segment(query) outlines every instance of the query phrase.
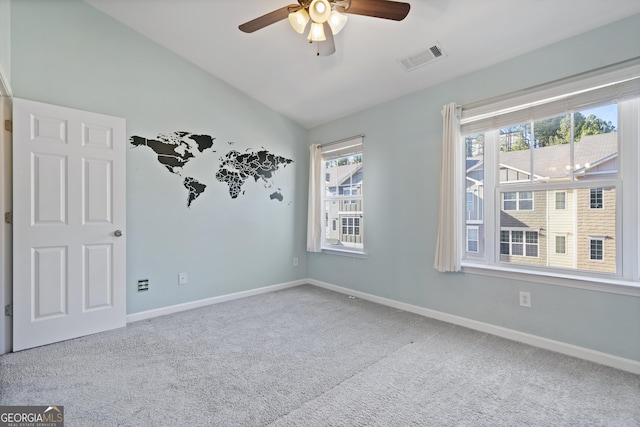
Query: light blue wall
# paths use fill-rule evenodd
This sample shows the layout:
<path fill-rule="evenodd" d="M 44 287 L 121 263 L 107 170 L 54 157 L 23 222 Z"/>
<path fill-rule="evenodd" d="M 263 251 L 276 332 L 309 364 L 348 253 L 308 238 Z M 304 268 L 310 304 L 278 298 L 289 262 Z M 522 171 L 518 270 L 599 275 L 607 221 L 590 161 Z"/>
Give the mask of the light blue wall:
<path fill-rule="evenodd" d="M 306 131 L 268 108 L 79 0 L 20 0 L 11 2 L 12 48 L 12 84 L 15 97 L 30 99 L 127 118 L 127 136 L 138 135 L 152 138 L 158 134 L 181 130 L 208 134 L 215 137 L 214 153 L 203 155 L 189 162 L 189 175 L 203 180 L 209 188 L 187 209 L 183 177 L 173 175 L 160 165 L 150 148 L 127 146 L 127 312 L 131 313 L 306 278 L 305 232 L 307 162 Z M 214 179 L 218 159 L 232 148 L 239 151 L 262 146 L 274 153 L 296 161 L 276 174 L 275 182 L 285 196 L 282 203 L 269 199 L 270 190 L 250 180 L 244 185 L 245 195 L 231 200 L 226 186 Z M 137 279 L 150 279 L 150 290 L 144 294 L 136 291 Z M 179 272 L 188 272 L 190 284 L 178 287 Z M 294 255 L 302 261 L 296 269 L 291 265 Z"/>
<path fill-rule="evenodd" d="M 640 361 L 640 298 L 462 274 L 438 274 L 433 268 L 437 213 L 442 105 L 452 101 L 462 104 L 484 99 L 640 55 L 640 15 L 498 65 L 330 123 L 308 132 L 79 0 L 14 0 L 11 4 L 11 58 L 0 57 L 0 63 L 9 62 L 15 96 L 125 117 L 128 136 L 185 130 L 206 133 L 216 137 L 216 153 L 194 165 L 193 173 L 211 177 L 214 171 L 210 164 L 226 151 L 226 143 L 233 140 L 238 150 L 263 146 L 276 153 L 295 160 L 295 164 L 281 172 L 277 182 L 286 196 L 283 203 L 270 201 L 261 185 L 247 182 L 245 196 L 231 201 L 224 186 L 209 179 L 210 187 L 188 210 L 181 180 L 160 167 L 151 151 L 143 148 L 127 149 L 128 313 L 136 312 L 308 277 L 365 292 L 629 358 Z M 361 133 L 365 134 L 367 190 L 366 242 L 369 258 L 364 260 L 320 254 L 305 255 L 308 143 L 330 141 Z M 532 291 L 534 308 L 524 310 L 518 306 L 517 295 L 520 290 Z M 139 294 L 133 289 L 138 278 L 150 278 L 151 291 Z M 178 287 L 177 273 L 189 272 L 190 285 Z M 300 257 L 300 267 L 291 267 L 291 257 Z M 0 44 L 6 30 L 0 30 Z"/>
<path fill-rule="evenodd" d="M 11 77 L 10 74 L 11 63 L 10 50 L 10 30 L 11 26 L 10 13 L 10 0 L 0 0 L 0 72 L 2 74 L 6 84 L 10 84 Z"/>
<path fill-rule="evenodd" d="M 640 361 L 640 298 L 533 283 L 491 278 L 467 274 L 439 274 L 433 268 L 437 225 L 442 126 L 441 107 L 452 101 L 461 104 L 477 101 L 603 66 L 640 55 L 640 14 L 630 18 L 469 75 L 326 124 L 310 131 L 310 143 L 323 143 L 360 133 L 366 134 L 364 149 L 366 185 L 365 244 L 369 259 L 349 258 L 324 254 L 309 254 L 309 276 L 315 279 L 380 296 L 533 334 Z M 518 294 L 521 289 L 532 293 L 533 308 L 525 309 L 518 306 Z"/>

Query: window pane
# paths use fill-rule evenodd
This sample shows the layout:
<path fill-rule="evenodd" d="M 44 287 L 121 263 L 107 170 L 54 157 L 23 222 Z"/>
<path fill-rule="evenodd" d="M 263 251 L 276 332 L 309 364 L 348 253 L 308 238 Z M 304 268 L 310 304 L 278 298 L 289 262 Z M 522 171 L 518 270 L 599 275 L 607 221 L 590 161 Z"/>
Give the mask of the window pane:
<path fill-rule="evenodd" d="M 511 254 L 517 256 L 522 256 L 523 254 L 523 246 L 521 243 L 515 244 L 514 242 L 511 247 Z"/>
<path fill-rule="evenodd" d="M 576 180 L 584 180 L 616 177 L 618 173 L 618 163 L 617 159 L 618 145 L 618 112 L 617 103 L 574 113 L 575 152 L 574 167 Z"/>
<path fill-rule="evenodd" d="M 532 152 L 533 162 L 533 182 L 545 182 L 571 179 L 571 138 L 571 114 L 565 114 L 554 117 L 537 121 L 533 123 L 534 135 L 534 148 Z M 527 170 L 531 169 L 530 165 Z"/>
<path fill-rule="evenodd" d="M 512 231 L 511 240 L 512 242 L 517 243 L 522 243 L 523 241 L 523 232 L 521 231 Z"/>
<path fill-rule="evenodd" d="M 530 151 L 531 127 L 529 123 L 502 129 L 499 132 L 500 143 L 499 164 L 499 181 L 502 183 L 526 182 L 531 180 L 530 172 Z"/>
<path fill-rule="evenodd" d="M 515 192 L 505 192 L 503 195 L 503 209 L 506 210 L 517 210 L 517 193 Z"/>
<path fill-rule="evenodd" d="M 472 224 L 475 234 L 474 243 L 467 243 L 467 252 L 464 257 L 479 258 L 484 258 L 484 240 L 482 237 L 484 233 L 484 145 L 485 140 L 484 134 L 465 136 L 466 178 L 465 188 L 466 220 L 467 226 Z"/>
<path fill-rule="evenodd" d="M 526 231 L 526 243 L 538 244 L 538 232 L 532 231 Z"/>
<path fill-rule="evenodd" d="M 347 211 L 338 211 L 328 200 L 325 204 L 328 208 L 328 212 L 335 217 L 331 219 L 334 224 L 340 224 L 337 230 L 333 227 L 327 227 L 325 230 L 325 245 L 337 249 L 363 249 L 363 218 L 362 214 L 355 215 Z"/>
<path fill-rule="evenodd" d="M 542 190 L 530 192 L 502 192 L 503 200 L 513 198 L 513 194 L 518 194 L 520 207 L 523 207 L 523 197 L 530 194 L 533 205 L 533 210 L 509 210 L 503 209 L 500 213 L 500 261 L 512 263 L 611 273 L 616 273 L 616 187 L 582 188 Z M 556 209 L 558 200 L 563 201 L 564 209 Z M 594 204 L 601 207 L 596 209 L 592 208 Z M 558 199 L 558 193 L 563 195 Z"/>
<path fill-rule="evenodd" d="M 467 227 L 467 252 L 478 252 L 479 242 L 479 228 L 475 226 Z"/>
<path fill-rule="evenodd" d="M 526 256 L 531 257 L 538 257 L 538 232 L 532 231 L 525 231 L 526 251 Z"/>
<path fill-rule="evenodd" d="M 593 260 L 603 260 L 603 240 L 597 239 L 591 239 L 590 242 L 590 259 Z"/>
<path fill-rule="evenodd" d="M 590 208 L 593 209 L 602 209 L 603 207 L 603 189 L 601 188 L 594 188 L 590 189 Z"/>
<path fill-rule="evenodd" d="M 519 192 L 518 195 L 519 200 L 518 207 L 519 210 L 532 210 L 533 208 L 533 193 L 531 192 Z"/>
<path fill-rule="evenodd" d="M 533 245 L 526 244 L 526 256 L 529 257 L 537 257 L 538 255 L 538 246 L 537 244 Z"/>
<path fill-rule="evenodd" d="M 469 228 L 467 233 L 468 237 L 469 240 L 473 240 L 477 241 L 478 239 L 478 229 L 473 228 Z"/>
<path fill-rule="evenodd" d="M 555 209 L 558 210 L 562 210 L 566 209 L 566 192 L 556 192 L 555 195 Z"/>

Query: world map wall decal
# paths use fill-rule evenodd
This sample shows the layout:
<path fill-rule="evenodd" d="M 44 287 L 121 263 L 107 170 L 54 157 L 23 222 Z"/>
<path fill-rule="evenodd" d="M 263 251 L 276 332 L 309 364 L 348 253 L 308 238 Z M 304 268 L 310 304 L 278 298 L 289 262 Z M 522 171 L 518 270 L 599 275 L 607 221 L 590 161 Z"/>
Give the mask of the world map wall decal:
<path fill-rule="evenodd" d="M 281 189 L 275 186 L 273 182 L 274 174 L 294 161 L 274 154 L 263 148 L 259 150 L 247 149 L 245 154 L 233 149 L 219 159 L 220 163 L 215 175 L 217 181 L 227 184 L 230 196 L 233 200 L 244 193 L 243 186 L 249 178 L 253 178 L 255 182 L 262 181 L 265 188 L 270 189 L 277 188 L 269 194 L 270 200 L 284 201 Z M 154 139 L 150 139 L 140 136 L 131 136 L 130 143 L 136 147 L 145 146 L 151 149 L 157 156 L 158 162 L 174 175 L 182 176 L 184 166 L 206 150 L 217 152 L 213 148 L 215 138 L 209 135 L 198 134 L 182 131 L 176 131 L 168 134 L 160 134 Z M 207 185 L 192 177 L 186 176 L 183 181 L 183 185 L 188 192 L 187 203 L 187 208 L 205 191 Z"/>

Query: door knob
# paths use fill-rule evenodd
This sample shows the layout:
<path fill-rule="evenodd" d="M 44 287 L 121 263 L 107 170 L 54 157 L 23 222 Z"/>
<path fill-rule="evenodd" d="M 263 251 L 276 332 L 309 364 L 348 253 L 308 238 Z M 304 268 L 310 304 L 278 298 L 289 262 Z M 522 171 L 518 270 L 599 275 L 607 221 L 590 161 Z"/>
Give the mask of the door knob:
<path fill-rule="evenodd" d="M 114 233 L 115 236 L 117 237 L 121 237 L 123 234 L 124 233 L 120 230 L 116 230 Z"/>

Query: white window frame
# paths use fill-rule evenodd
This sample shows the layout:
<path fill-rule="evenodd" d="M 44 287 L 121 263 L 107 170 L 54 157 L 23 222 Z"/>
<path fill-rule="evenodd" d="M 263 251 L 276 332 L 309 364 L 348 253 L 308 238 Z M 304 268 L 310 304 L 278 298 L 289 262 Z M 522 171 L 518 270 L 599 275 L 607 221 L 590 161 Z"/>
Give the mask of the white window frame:
<path fill-rule="evenodd" d="M 531 228 L 507 227 L 502 227 L 500 230 L 500 245 L 507 242 L 509 245 L 509 254 L 502 253 L 501 246 L 498 248 L 501 255 L 512 257 L 533 258 L 539 258 L 540 246 L 540 240 L 539 231 Z M 537 239 L 536 243 L 527 243 L 527 233 L 536 233 Z M 522 233 L 522 241 L 518 242 L 513 242 L 513 233 L 515 232 Z M 527 250 L 528 246 L 533 246 L 537 247 L 535 256 L 527 255 Z M 513 254 L 513 245 L 521 245 L 522 249 L 522 254 Z M 502 232 L 509 232 L 509 241 L 504 243 L 501 239 L 502 237 Z"/>
<path fill-rule="evenodd" d="M 360 232 L 361 224 L 359 216 L 345 216 L 341 218 L 342 223 L 341 224 L 341 234 L 351 236 L 360 236 Z M 358 225 L 355 224 L 357 219 Z M 344 232 L 345 228 L 347 231 L 346 233 Z M 356 234 L 356 227 L 358 232 Z M 344 224 L 346 220 L 346 226 Z"/>
<path fill-rule="evenodd" d="M 634 65 L 618 68 L 608 72 L 598 71 L 525 91 L 515 97 L 505 97 L 499 101 L 483 105 L 479 103 L 462 109 L 461 122 L 461 143 L 464 147 L 464 138 L 474 134 L 484 133 L 485 142 L 484 151 L 484 205 L 495 212 L 484 212 L 484 259 L 466 258 L 462 260 L 463 271 L 476 274 L 520 280 L 531 280 L 542 283 L 627 295 L 640 296 L 640 228 L 638 224 L 640 201 L 637 195 L 640 188 L 640 133 L 638 119 L 640 115 L 640 64 L 636 60 Z M 506 184 L 499 183 L 499 140 L 497 129 L 513 124 L 539 120 L 572 111 L 580 111 L 594 106 L 609 104 L 616 97 L 618 104 L 618 128 L 621 140 L 619 150 L 618 179 L 601 179 L 596 183 L 572 183 L 570 188 L 616 187 L 616 254 L 617 274 L 597 273 L 580 270 L 517 265 L 500 262 L 500 247 L 499 243 L 500 215 L 495 213 L 502 207 L 498 188 L 508 191 L 563 190 L 567 184 L 555 183 L 542 185 L 514 183 Z M 530 119 L 513 119 L 519 115 Z M 547 111 L 542 115 L 535 115 L 541 111 Z"/>
<path fill-rule="evenodd" d="M 503 204 L 502 209 L 505 211 L 531 211 L 535 210 L 534 203 L 534 191 L 502 191 L 503 197 Z M 508 200 L 503 196 L 508 193 L 514 193 L 517 197 L 514 199 L 509 199 L 509 201 L 515 201 L 515 209 L 505 209 L 505 202 Z M 523 201 L 531 201 L 531 208 L 525 209 L 522 208 L 521 205 Z M 531 193 L 531 198 L 522 198 L 521 195 L 523 193 Z"/>
<path fill-rule="evenodd" d="M 604 188 L 602 187 L 591 187 L 589 193 L 589 209 L 594 210 L 602 210 L 605 208 L 604 203 Z M 598 206 L 594 207 L 593 204 L 592 199 L 594 190 L 598 192 L 599 197 L 600 201 L 600 206 Z"/>
<path fill-rule="evenodd" d="M 357 211 L 343 211 L 339 209 L 337 213 L 337 230 L 333 230 L 342 236 L 342 220 L 345 218 L 353 218 L 357 216 L 359 224 L 358 227 L 359 234 L 350 234 L 350 236 L 360 236 L 364 239 L 363 217 L 364 213 L 363 201 L 364 199 L 362 186 L 353 185 L 349 186 L 349 193 L 357 192 L 359 194 L 340 195 L 338 189 L 330 195 L 326 185 L 328 174 L 324 167 L 326 161 L 333 160 L 354 155 L 359 155 L 362 159 L 360 170 L 364 169 L 363 136 L 357 136 L 321 146 L 322 163 L 322 170 L 321 174 L 324 178 L 321 185 L 321 204 L 322 216 L 326 215 L 325 208 L 329 202 L 333 205 L 351 204 L 360 202 L 361 210 Z M 364 242 L 362 244 L 362 248 L 347 246 L 332 245 L 326 242 L 327 230 L 334 225 L 332 221 L 330 226 L 327 221 L 322 221 L 321 239 L 321 251 L 325 253 L 359 257 L 366 257 Z M 343 213 L 347 217 L 341 217 Z M 355 226 L 351 228 L 355 230 Z"/>
<path fill-rule="evenodd" d="M 591 235 L 588 239 L 589 249 L 589 261 L 602 262 L 604 262 L 605 258 L 605 237 L 591 237 Z M 592 245 L 593 242 L 600 242 L 600 246 L 601 258 L 593 258 Z"/>

